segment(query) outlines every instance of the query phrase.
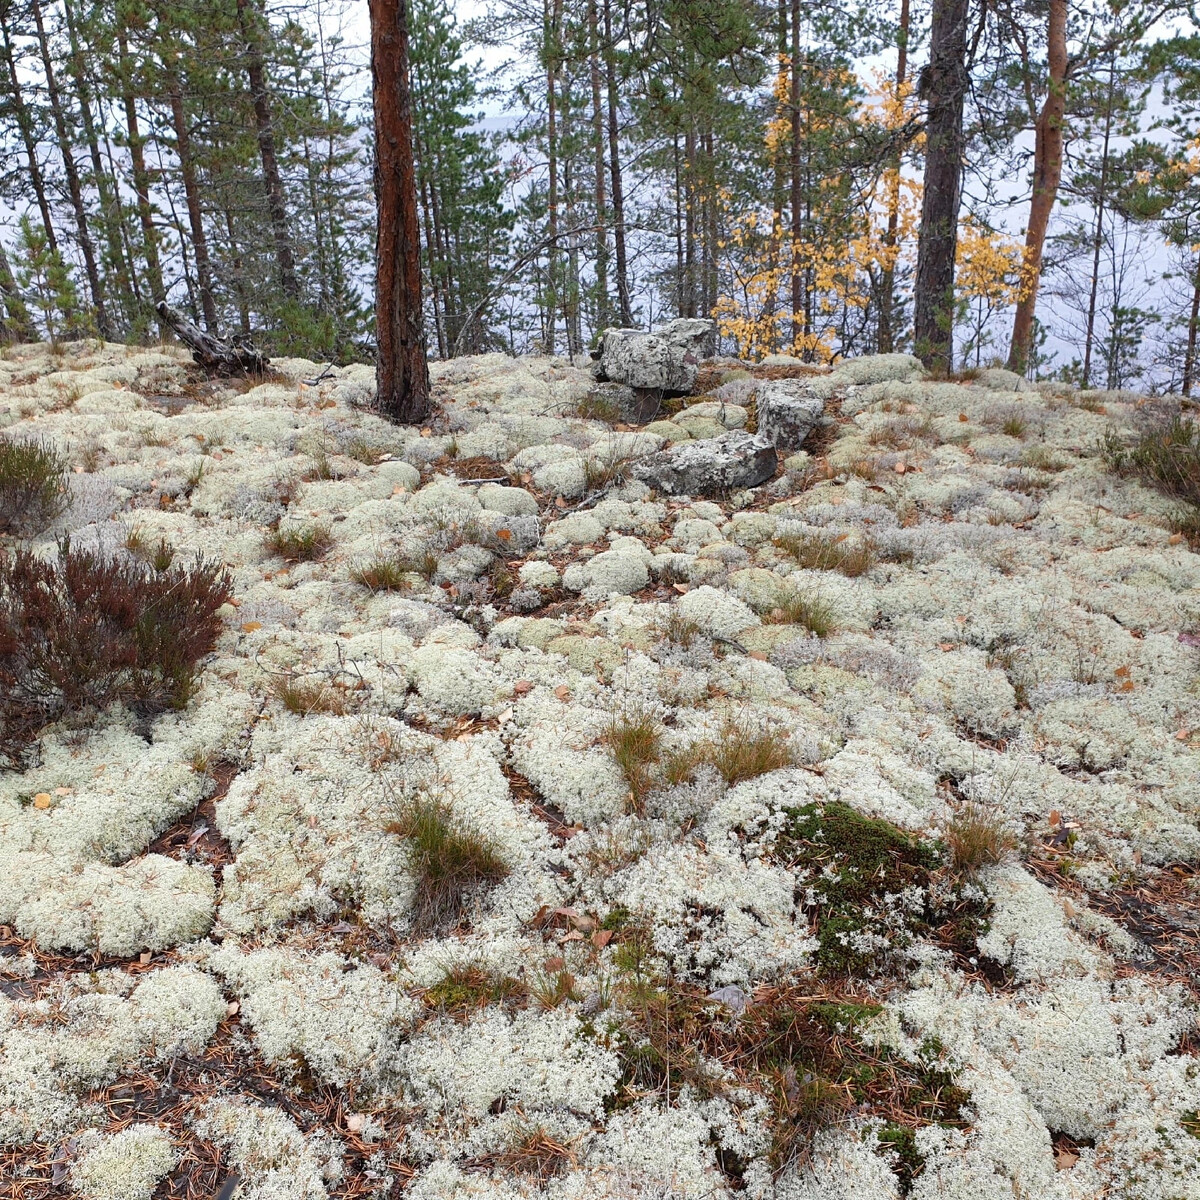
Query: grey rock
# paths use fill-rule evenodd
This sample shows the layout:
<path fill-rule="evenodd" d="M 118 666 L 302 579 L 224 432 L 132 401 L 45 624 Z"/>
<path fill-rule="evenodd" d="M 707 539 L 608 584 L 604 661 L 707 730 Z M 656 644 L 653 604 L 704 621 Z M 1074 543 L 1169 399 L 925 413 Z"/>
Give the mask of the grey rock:
<path fill-rule="evenodd" d="M 700 360 L 706 355 L 715 337 L 715 323 L 709 320 L 680 318 L 651 333 L 635 329 L 612 328 L 605 331 L 596 368 L 596 379 L 623 384 L 633 389 L 652 389 L 663 395 L 687 395 L 695 385 Z"/>
<path fill-rule="evenodd" d="M 759 434 L 769 438 L 776 447 L 792 451 L 797 450 L 821 420 L 824 406 L 822 399 L 808 391 L 803 380 L 784 379 L 762 382 L 757 389 L 757 417 Z"/>
<path fill-rule="evenodd" d="M 748 999 L 746 993 L 738 985 L 726 985 L 708 994 L 707 999 L 718 1002 L 724 1005 L 736 1014 L 740 1013 L 747 1007 Z"/>
<path fill-rule="evenodd" d="M 670 495 L 719 495 L 736 488 L 756 487 L 771 478 L 776 469 L 777 459 L 775 448 L 769 438 L 734 429 L 718 437 L 679 443 L 635 463 L 632 469 L 634 476 L 659 492 Z"/>

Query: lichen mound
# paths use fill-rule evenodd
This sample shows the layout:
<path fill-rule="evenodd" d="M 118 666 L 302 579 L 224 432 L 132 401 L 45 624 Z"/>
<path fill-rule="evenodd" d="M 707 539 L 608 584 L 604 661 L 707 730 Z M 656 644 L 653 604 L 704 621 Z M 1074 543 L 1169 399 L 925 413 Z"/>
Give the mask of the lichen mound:
<path fill-rule="evenodd" d="M 684 323 L 675 343 L 611 339 L 659 375 L 598 390 L 592 372 L 558 359 L 465 358 L 430 367 L 440 408 L 422 429 L 395 428 L 369 412 L 373 371 L 287 359 L 261 381 L 203 381 L 180 352 L 79 343 L 0 354 L 0 432 L 57 462 L 55 501 L 20 530 L 44 562 L 61 540 L 153 579 L 199 557 L 228 569 L 232 591 L 188 686 L 152 703 L 116 682 L 99 703 L 31 709 L 21 756 L 0 773 L 0 1163 L 18 1195 L 57 1189 L 90 1200 L 217 1194 L 230 1179 L 248 1200 L 407 1195 L 419 1200 L 994 1198 L 1173 1200 L 1200 1196 L 1200 1083 L 1194 914 L 1200 897 L 1200 555 L 1163 458 L 1187 431 L 1144 442 L 1168 401 L 1029 383 L 997 368 L 966 382 L 928 379 L 907 354 L 832 364 L 702 362 L 707 324 Z"/>

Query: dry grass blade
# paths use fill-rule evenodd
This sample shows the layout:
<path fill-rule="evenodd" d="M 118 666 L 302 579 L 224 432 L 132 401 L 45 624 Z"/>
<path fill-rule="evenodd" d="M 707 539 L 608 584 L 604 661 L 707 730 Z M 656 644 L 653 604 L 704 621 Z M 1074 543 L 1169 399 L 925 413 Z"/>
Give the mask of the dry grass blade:
<path fill-rule="evenodd" d="M 794 559 L 805 569 L 837 571 L 849 577 L 857 577 L 867 572 L 877 559 L 872 546 L 864 541 L 849 542 L 835 537 L 815 534 L 785 534 L 774 538 L 774 544 Z"/>
<path fill-rule="evenodd" d="M 795 591 L 784 598 L 772 609 L 761 617 L 765 624 L 780 624 L 799 625 L 819 637 L 825 637 L 836 629 L 836 619 L 831 605 L 826 601 Z"/>
<path fill-rule="evenodd" d="M 329 527 L 322 524 L 278 527 L 268 533 L 264 539 L 264 548 L 287 561 L 314 561 L 323 558 L 333 546 L 333 539 Z"/>
<path fill-rule="evenodd" d="M 423 934 L 451 929 L 459 923 L 470 900 L 481 888 L 500 882 L 511 870 L 494 843 L 483 834 L 459 826 L 446 799 L 421 794 L 405 803 L 398 817 L 387 823 L 384 830 L 406 839 L 410 844 L 410 868 L 415 879 L 412 915 L 413 928 Z"/>
<path fill-rule="evenodd" d="M 999 814 L 976 804 L 968 804 L 955 813 L 947 831 L 946 842 L 951 852 L 953 868 L 960 875 L 973 876 L 984 866 L 1001 862 L 1016 846 L 1015 838 Z"/>
<path fill-rule="evenodd" d="M 642 813 L 645 796 L 651 787 L 653 766 L 658 762 L 661 751 L 661 728 L 657 720 L 649 713 L 640 711 L 631 713 L 614 714 L 604 734 L 604 739 L 629 786 L 633 811 Z"/>

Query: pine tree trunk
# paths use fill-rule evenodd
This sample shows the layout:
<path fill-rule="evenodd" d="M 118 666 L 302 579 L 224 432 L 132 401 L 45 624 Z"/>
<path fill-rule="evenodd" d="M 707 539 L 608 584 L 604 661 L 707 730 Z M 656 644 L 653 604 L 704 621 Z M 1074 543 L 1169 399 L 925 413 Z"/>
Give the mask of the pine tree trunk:
<path fill-rule="evenodd" d="M 181 177 L 183 183 L 192 244 L 195 257 L 201 305 L 205 327 L 210 332 L 216 333 L 218 322 L 213 291 L 213 281 L 199 192 L 179 77 L 173 63 L 167 70 L 167 84 Z"/>
<path fill-rule="evenodd" d="M 548 186 L 548 267 L 549 286 L 546 304 L 548 312 L 546 354 L 553 356 L 556 350 L 556 318 L 559 296 L 558 200 L 557 115 L 556 89 L 557 69 L 557 33 L 561 10 L 561 0 L 553 0 L 553 11 L 550 0 L 544 0 L 544 53 L 546 57 Z"/>
<path fill-rule="evenodd" d="M 282 182 L 278 164 L 274 126 L 261 44 L 258 9 L 250 7 L 255 0 L 237 0 L 237 8 L 244 49 L 244 65 L 250 86 L 258 144 L 281 288 L 286 298 L 295 300 L 300 297 Z"/>
<path fill-rule="evenodd" d="M 31 182 L 42 219 L 48 247 L 52 252 L 59 248 L 51 216 L 44 179 L 38 161 L 32 121 L 22 93 L 17 73 L 10 28 L 11 3 L 4 3 L 0 8 L 0 35 L 3 39 L 5 62 L 9 83 L 9 97 L 27 156 Z"/>
<path fill-rule="evenodd" d="M 60 92 L 51 56 L 41 7 L 38 0 L 29 0 L 37 31 L 37 38 L 45 76 L 46 89 L 57 138 L 80 247 L 82 253 L 94 310 L 97 330 L 104 340 L 110 340 L 111 333 L 105 301 L 104 289 L 89 228 L 78 171 L 75 163 Z"/>
<path fill-rule="evenodd" d="M 118 300 L 125 316 L 129 314 L 132 297 L 131 275 L 126 260 L 119 222 L 120 207 L 115 201 L 108 173 L 103 164 L 92 106 L 92 88 L 76 26 L 71 0 L 62 0 L 70 47 L 68 67 L 75 86 L 85 138 L 88 146 L 94 181 L 98 196 L 107 249 L 107 260 L 114 273 Z M 110 298 L 112 294 L 113 274 L 108 278 Z"/>
<path fill-rule="evenodd" d="M 1191 396 L 1195 372 L 1198 330 L 1200 330 L 1200 260 L 1198 260 L 1194 277 L 1192 302 L 1191 307 L 1181 389 L 1183 396 Z"/>
<path fill-rule="evenodd" d="M 954 275 L 964 150 L 963 105 L 969 81 L 966 60 L 966 29 L 969 7 L 968 0 L 933 0 L 929 63 L 922 77 L 922 93 L 927 102 L 926 156 L 914 297 L 914 350 L 928 368 L 949 372 L 953 357 Z"/>
<path fill-rule="evenodd" d="M 592 105 L 592 127 L 594 166 L 594 195 L 596 231 L 595 265 L 596 285 L 596 328 L 600 331 L 611 323 L 608 277 L 609 244 L 606 224 L 607 210 L 604 126 L 599 55 L 598 17 L 596 0 L 588 0 L 589 69 Z"/>
<path fill-rule="evenodd" d="M 888 220 L 884 238 L 887 255 L 882 273 L 879 292 L 880 298 L 878 344 L 878 353 L 892 353 L 895 346 L 895 255 L 898 237 L 900 197 L 900 173 L 902 158 L 899 148 L 892 158 L 889 168 L 894 174 L 889 186 L 887 202 Z M 910 0 L 901 0 L 900 17 L 897 44 L 897 62 L 895 96 L 898 104 L 901 100 L 907 75 L 907 55 L 910 24 Z"/>
<path fill-rule="evenodd" d="M 1049 75 L 1047 94 L 1035 126 L 1034 177 L 1022 272 L 1022 289 L 1016 309 L 1008 359 L 1009 369 L 1023 373 L 1028 366 L 1032 346 L 1036 306 L 1046 236 L 1062 175 L 1063 157 L 1063 130 L 1067 60 L 1067 0 L 1049 0 L 1047 56 Z"/>
<path fill-rule="evenodd" d="M 375 187 L 377 210 L 376 266 L 377 408 L 385 417 L 407 425 L 421 421 L 429 410 L 429 378 L 422 324 L 420 238 L 412 141 L 412 110 L 409 84 L 406 0 L 370 0 L 371 56 L 375 134 Z"/>
<path fill-rule="evenodd" d="M 685 300 L 685 263 L 682 179 L 680 160 L 679 139 L 677 133 L 673 138 L 674 202 L 674 229 L 676 248 L 676 264 L 675 287 L 676 314 L 682 316 L 684 312 Z"/>
<path fill-rule="evenodd" d="M 1096 221 L 1093 237 L 1093 257 L 1085 335 L 1085 349 L 1080 386 L 1085 389 L 1089 386 L 1097 304 L 1100 260 L 1103 240 L 1103 223 L 1110 161 L 1110 151 L 1115 75 L 1115 59 L 1110 59 L 1109 85 L 1102 148 L 1101 171 L 1098 190 Z"/>
<path fill-rule="evenodd" d="M 603 0 L 603 8 L 608 118 L 608 132 L 616 273 L 620 322 L 625 327 L 631 326 L 633 321 L 627 267 L 625 231 L 624 197 L 619 152 L 618 98 L 615 53 L 611 24 L 611 0 Z"/>
<path fill-rule="evenodd" d="M 803 202 L 801 167 L 802 130 L 800 108 L 800 28 L 801 0 L 792 0 L 791 13 L 791 69 L 790 92 L 791 144 L 790 164 L 791 176 L 791 232 L 792 244 L 791 267 L 791 292 L 793 352 L 803 341 L 805 330 L 801 314 L 804 310 L 804 283 L 801 250 L 803 231 L 801 211 Z"/>
<path fill-rule="evenodd" d="M 135 194 L 137 199 L 137 208 L 143 236 L 143 252 L 146 263 L 151 302 L 156 305 L 165 298 L 161 266 L 158 254 L 158 241 L 149 195 L 149 178 L 145 163 L 144 140 L 141 136 L 131 75 L 126 38 L 123 26 L 119 26 L 117 35 L 123 106 L 125 110 L 127 131 Z"/>

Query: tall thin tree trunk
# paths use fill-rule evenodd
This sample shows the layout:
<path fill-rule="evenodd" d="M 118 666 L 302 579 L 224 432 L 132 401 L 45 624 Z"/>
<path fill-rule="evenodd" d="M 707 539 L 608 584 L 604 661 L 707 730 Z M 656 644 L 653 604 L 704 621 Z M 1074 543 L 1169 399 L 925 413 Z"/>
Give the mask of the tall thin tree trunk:
<path fill-rule="evenodd" d="M 791 144 L 790 162 L 791 180 L 791 293 L 793 349 L 803 341 L 804 325 L 801 315 L 804 309 L 804 285 L 801 248 L 803 230 L 801 213 L 803 200 L 801 169 L 802 132 L 800 106 L 800 32 L 801 0 L 791 0 L 791 68 L 790 91 Z"/>
<path fill-rule="evenodd" d="M 240 329 L 244 335 L 249 336 L 251 331 L 249 303 L 244 280 L 244 265 L 237 243 L 232 213 L 226 203 L 223 213 L 230 249 L 230 262 L 233 269 L 233 288 L 238 298 Z"/>
<path fill-rule="evenodd" d="M 716 305 L 719 282 L 719 227 L 720 221 L 716 175 L 715 143 L 711 127 L 707 122 L 704 137 L 705 183 L 705 242 L 702 317 L 710 317 Z"/>
<path fill-rule="evenodd" d="M 616 280 L 620 321 L 623 326 L 631 326 L 633 322 L 627 266 L 623 185 L 619 152 L 618 98 L 615 53 L 611 23 L 611 0 L 603 0 L 603 9 L 608 118 L 608 132 L 616 269 Z"/>
<path fill-rule="evenodd" d="M 111 335 L 105 300 L 103 282 L 101 278 L 83 200 L 82 188 L 67 127 L 66 118 L 50 51 L 42 10 L 38 0 L 30 0 L 30 7 L 35 23 L 40 54 L 45 74 L 46 88 L 77 232 L 95 312 L 96 326 L 101 337 L 107 341 Z"/>
<path fill-rule="evenodd" d="M 690 122 L 685 132 L 683 161 L 685 188 L 684 215 L 685 259 L 683 316 L 694 317 L 696 310 L 696 189 L 695 185 L 696 145 L 693 128 Z"/>
<path fill-rule="evenodd" d="M 107 245 L 107 262 L 113 273 L 108 278 L 110 299 L 114 274 L 118 301 L 127 318 L 132 297 L 131 273 L 127 264 L 119 220 L 120 209 L 115 200 L 108 172 L 104 169 L 92 106 L 92 87 L 75 21 L 71 0 L 62 0 L 70 47 L 68 67 L 75 86 L 85 138 L 88 145 L 93 177 L 98 196 L 102 223 Z"/>
<path fill-rule="evenodd" d="M 395 422 L 410 424 L 420 422 L 429 410 L 429 377 L 422 318 L 420 236 L 412 142 L 412 108 L 409 82 L 407 0 L 369 0 L 375 144 L 374 176 L 377 211 L 376 261 L 377 409 Z"/>
<path fill-rule="evenodd" d="M 1101 171 L 1098 190 L 1096 220 L 1093 236 L 1093 258 L 1085 336 L 1085 352 L 1080 386 L 1085 389 L 1089 386 L 1090 380 L 1099 279 L 1099 269 L 1103 237 L 1103 222 L 1108 180 L 1115 77 L 1115 56 L 1110 59 L 1109 89 L 1102 148 Z"/>
<path fill-rule="evenodd" d="M 1049 0 L 1047 56 L 1049 75 L 1047 94 L 1035 126 L 1034 177 L 1022 272 L 1022 287 L 1015 314 L 1008 360 L 1008 368 L 1023 373 L 1027 369 L 1031 351 L 1045 240 L 1062 175 L 1063 155 L 1063 130 L 1067 60 L 1067 0 Z"/>
<path fill-rule="evenodd" d="M 1200 259 L 1198 259 L 1193 282 L 1193 294 L 1190 314 L 1181 388 L 1183 396 L 1191 396 L 1195 374 L 1197 342 L 1198 332 L 1200 328 Z"/>
<path fill-rule="evenodd" d="M 968 0 L 933 0 L 929 64 L 924 76 L 923 95 L 927 102 L 926 156 L 914 297 L 914 350 L 927 367 L 949 372 L 953 357 L 954 276 L 964 151 L 963 104 L 969 81 L 966 60 L 966 30 L 969 7 Z"/>
<path fill-rule="evenodd" d="M 604 127 L 599 56 L 598 16 L 596 0 L 588 0 L 589 69 L 592 105 L 592 127 L 594 166 L 594 198 L 596 227 L 595 271 L 596 279 L 596 325 L 598 331 L 610 324 L 610 302 L 608 292 L 608 269 L 609 247 L 607 228 L 607 207 Z"/>
<path fill-rule="evenodd" d="M 117 35 L 119 55 L 119 68 L 135 194 L 137 199 L 137 208 L 143 236 L 143 252 L 146 263 L 151 305 L 155 305 L 166 298 L 158 252 L 158 239 L 150 203 L 149 178 L 145 162 L 144 148 L 145 142 L 141 135 L 124 26 L 119 24 Z M 164 328 L 160 320 L 160 332 Z"/>
<path fill-rule="evenodd" d="M 260 14 L 255 0 L 237 0 L 237 8 L 244 49 L 244 64 L 251 91 L 257 138 L 281 288 L 285 296 L 292 301 L 300 297 L 282 182 L 278 164 L 274 127 L 259 28 Z"/>
<path fill-rule="evenodd" d="M 201 306 L 206 331 L 215 332 L 218 322 L 214 297 L 212 273 L 200 201 L 200 197 L 180 81 L 175 64 L 171 63 L 167 68 L 166 80 L 181 176 L 184 188 L 192 244 L 195 257 Z M 167 50 L 163 58 L 173 52 Z"/>
<path fill-rule="evenodd" d="M 544 51 L 546 58 L 548 187 L 548 265 L 549 287 L 546 306 L 549 314 L 546 353 L 553 356 L 556 349 L 556 314 L 559 297 L 560 256 L 558 242 L 558 144 L 556 87 L 558 67 L 558 34 L 562 0 L 544 0 Z M 568 323 L 568 353 L 570 352 Z"/>
<path fill-rule="evenodd" d="M 887 202 L 888 220 L 884 236 L 885 260 L 881 275 L 880 290 L 878 348 L 880 353 L 892 353 L 895 345 L 895 258 L 898 236 L 900 197 L 900 174 L 902 156 L 898 147 L 889 165 L 892 176 L 889 182 Z M 897 47 L 898 54 L 895 81 L 895 97 L 897 105 L 901 104 L 907 73 L 907 57 L 910 22 L 910 0 L 901 0 Z"/>
<path fill-rule="evenodd" d="M 673 138 L 674 212 L 674 233 L 676 248 L 675 309 L 677 317 L 684 315 L 685 297 L 685 263 L 683 201 L 679 138 L 677 133 Z"/>
<path fill-rule="evenodd" d="M 16 70 L 16 63 L 10 32 L 11 3 L 5 3 L 0 9 L 0 35 L 3 39 L 4 58 L 9 82 L 9 98 L 21 135 L 29 166 L 30 177 L 42 220 L 48 248 L 53 252 L 59 248 L 51 216 L 44 179 L 38 160 L 32 119 L 26 106 Z"/>

